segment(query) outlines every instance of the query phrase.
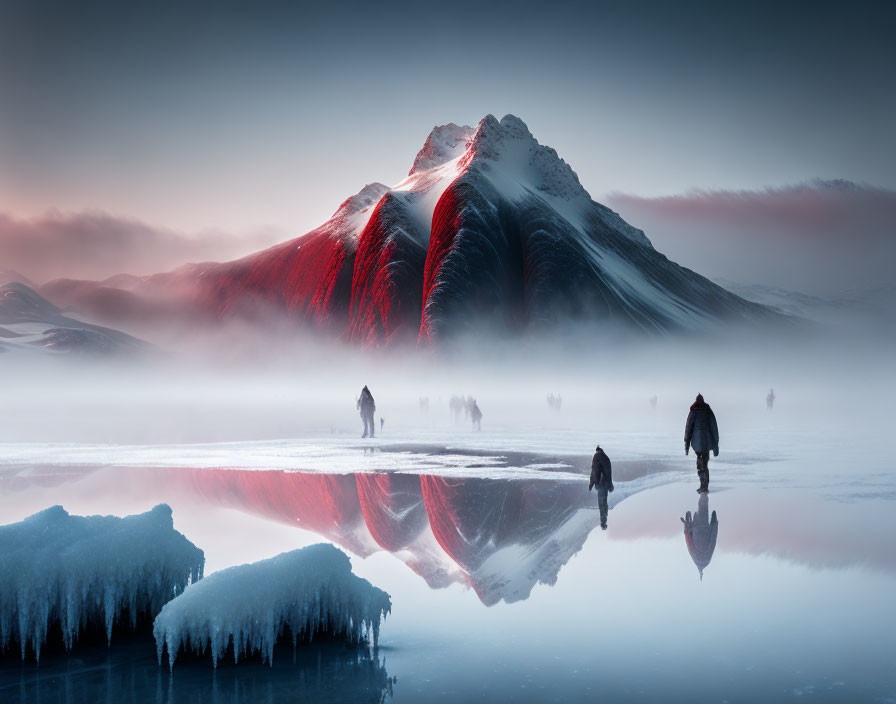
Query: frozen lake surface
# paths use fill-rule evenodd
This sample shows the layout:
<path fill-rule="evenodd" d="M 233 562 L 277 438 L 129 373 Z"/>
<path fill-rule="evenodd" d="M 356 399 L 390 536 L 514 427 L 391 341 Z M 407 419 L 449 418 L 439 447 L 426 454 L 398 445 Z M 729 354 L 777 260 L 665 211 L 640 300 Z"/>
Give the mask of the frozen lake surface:
<path fill-rule="evenodd" d="M 599 528 L 596 494 L 587 492 L 587 469 L 594 440 L 588 431 L 538 427 L 494 428 L 477 435 L 398 426 L 372 442 L 327 432 L 291 440 L 201 444 L 132 445 L 7 443 L 0 445 L 0 523 L 14 522 L 55 503 L 76 514 L 135 514 L 163 501 L 173 506 L 175 527 L 206 552 L 206 573 L 326 540 L 350 554 L 355 572 L 393 595 L 393 614 L 384 622 L 378 652 L 357 654 L 330 643 L 293 653 L 291 645 L 275 649 L 273 670 L 254 662 L 212 669 L 210 660 L 179 661 L 173 676 L 157 666 L 152 642 L 128 637 L 111 649 L 86 644 L 71 654 L 42 657 L 40 665 L 8 656 L 0 661 L 0 699 L 5 702 L 148 701 L 272 702 L 277 701 L 515 702 L 586 701 L 896 701 L 896 547 L 896 477 L 878 442 L 766 427 L 724 434 L 722 455 L 711 463 L 711 494 L 699 500 L 693 455 L 684 457 L 679 432 L 601 433 L 600 442 L 613 460 L 616 483 L 606 532 Z M 689 511 L 696 524 L 688 542 L 682 520 Z"/>

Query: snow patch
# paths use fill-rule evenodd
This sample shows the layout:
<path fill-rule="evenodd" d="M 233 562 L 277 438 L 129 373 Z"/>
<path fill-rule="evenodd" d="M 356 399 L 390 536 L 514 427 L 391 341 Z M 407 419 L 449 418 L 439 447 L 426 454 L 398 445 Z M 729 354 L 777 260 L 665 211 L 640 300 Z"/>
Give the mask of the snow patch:
<path fill-rule="evenodd" d="M 453 123 L 434 127 L 416 158 L 410 171 L 409 176 L 438 167 L 461 156 L 468 148 L 474 135 L 474 129 L 468 126 L 460 126 Z"/>
<path fill-rule="evenodd" d="M 349 557 L 330 544 L 317 544 L 258 562 L 222 570 L 191 586 L 164 607 L 153 625 L 160 665 L 166 647 L 171 669 L 181 648 L 199 653 L 209 648 L 215 668 L 232 641 L 235 663 L 241 655 L 260 652 L 263 660 L 272 665 L 274 645 L 288 626 L 294 645 L 322 632 L 341 637 L 353 644 L 358 644 L 368 635 L 377 644 L 381 620 L 391 611 L 391 596 L 352 573 Z"/>
<path fill-rule="evenodd" d="M 390 189 L 383 184 L 375 182 L 365 185 L 358 193 L 344 201 L 339 207 L 331 219 L 322 225 L 319 230 L 325 228 L 331 232 L 333 236 L 344 240 L 348 239 L 356 242 L 372 216 L 375 206 Z M 301 248 L 304 238 L 300 238 L 296 249 Z"/>

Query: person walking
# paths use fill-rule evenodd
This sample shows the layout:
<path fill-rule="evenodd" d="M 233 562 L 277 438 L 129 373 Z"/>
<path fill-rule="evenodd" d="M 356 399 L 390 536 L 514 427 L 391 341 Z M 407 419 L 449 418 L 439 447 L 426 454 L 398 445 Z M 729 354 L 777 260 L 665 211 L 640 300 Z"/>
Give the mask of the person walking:
<path fill-rule="evenodd" d="M 475 399 L 471 399 L 470 414 L 472 421 L 473 429 L 480 431 L 481 429 L 481 420 L 483 415 Z"/>
<path fill-rule="evenodd" d="M 708 493 L 709 479 L 709 472 L 708 467 L 710 450 L 716 458 L 719 453 L 719 434 L 716 418 L 711 408 L 704 400 L 702 394 L 698 394 L 695 401 L 691 406 L 687 419 L 684 437 L 686 456 L 692 447 L 696 455 L 696 463 L 698 476 L 700 480 L 699 493 Z"/>
<path fill-rule="evenodd" d="M 608 514 L 608 492 L 614 491 L 614 486 L 612 480 L 612 468 L 610 459 L 598 444 L 592 459 L 589 486 L 589 492 L 596 486 L 598 490 L 598 504 L 600 515 L 601 528 L 606 530 Z"/>
<path fill-rule="evenodd" d="M 357 406 L 361 416 L 364 426 L 364 433 L 362 438 L 375 437 L 375 423 L 374 416 L 376 409 L 374 398 L 366 385 L 365 385 L 357 402 Z"/>

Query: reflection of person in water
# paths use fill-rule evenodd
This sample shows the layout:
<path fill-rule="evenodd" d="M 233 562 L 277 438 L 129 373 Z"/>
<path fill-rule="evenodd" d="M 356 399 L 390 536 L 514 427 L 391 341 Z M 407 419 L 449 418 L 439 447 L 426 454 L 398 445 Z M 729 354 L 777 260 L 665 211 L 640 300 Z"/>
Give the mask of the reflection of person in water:
<path fill-rule="evenodd" d="M 592 460 L 589 487 L 590 492 L 596 485 L 598 490 L 598 503 L 600 514 L 601 528 L 605 530 L 607 528 L 608 506 L 608 492 L 614 491 L 614 487 L 612 481 L 612 472 L 610 459 L 604 452 L 600 446 L 597 446 Z"/>
<path fill-rule="evenodd" d="M 365 385 L 357 402 L 357 406 L 361 416 L 364 426 L 363 438 L 371 437 L 375 437 L 375 423 L 374 416 L 376 408 L 373 397 L 367 386 Z"/>
<path fill-rule="evenodd" d="M 687 420 L 684 437 L 686 456 L 692 447 L 697 457 L 696 463 L 698 476 L 700 480 L 699 493 L 708 493 L 709 479 L 708 465 L 710 449 L 717 458 L 719 451 L 719 433 L 716 418 L 711 408 L 704 400 L 702 394 L 697 394 L 695 402 L 691 406 Z"/>
<path fill-rule="evenodd" d="M 684 534 L 689 554 L 699 571 L 701 582 L 703 577 L 703 570 L 709 565 L 716 545 L 718 530 L 718 520 L 715 510 L 709 517 L 709 496 L 705 493 L 700 496 L 696 513 L 692 516 L 689 510 L 685 517 L 680 519 L 684 525 Z"/>

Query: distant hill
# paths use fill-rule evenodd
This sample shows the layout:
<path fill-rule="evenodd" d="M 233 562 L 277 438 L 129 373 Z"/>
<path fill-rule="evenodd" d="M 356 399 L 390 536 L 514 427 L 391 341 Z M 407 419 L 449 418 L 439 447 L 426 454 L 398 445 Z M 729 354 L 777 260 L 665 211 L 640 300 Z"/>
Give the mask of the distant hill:
<path fill-rule="evenodd" d="M 117 330 L 85 323 L 63 314 L 62 310 L 25 284 L 18 282 L 11 282 L 0 285 L 0 350 L 21 355 L 43 353 L 90 356 L 96 356 L 145 354 L 152 348 L 147 343 Z"/>

